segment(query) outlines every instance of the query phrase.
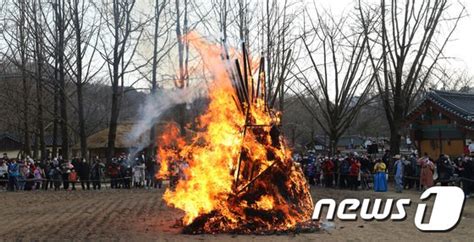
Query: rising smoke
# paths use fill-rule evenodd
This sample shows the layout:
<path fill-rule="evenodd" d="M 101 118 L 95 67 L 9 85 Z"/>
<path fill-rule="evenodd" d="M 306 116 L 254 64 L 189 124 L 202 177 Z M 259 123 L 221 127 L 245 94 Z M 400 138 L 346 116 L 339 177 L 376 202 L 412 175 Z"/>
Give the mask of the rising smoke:
<path fill-rule="evenodd" d="M 139 121 L 134 126 L 132 130 L 127 137 L 129 143 L 136 143 L 130 151 L 130 156 L 131 158 L 135 157 L 137 153 L 149 145 L 149 139 L 140 138 L 145 134 L 149 132 L 153 125 L 157 123 L 165 112 L 176 105 L 183 104 L 189 104 L 202 95 L 205 89 L 203 85 L 197 85 L 192 88 L 176 89 L 158 89 L 153 95 L 149 95 L 144 103 L 141 107 L 139 113 Z"/>

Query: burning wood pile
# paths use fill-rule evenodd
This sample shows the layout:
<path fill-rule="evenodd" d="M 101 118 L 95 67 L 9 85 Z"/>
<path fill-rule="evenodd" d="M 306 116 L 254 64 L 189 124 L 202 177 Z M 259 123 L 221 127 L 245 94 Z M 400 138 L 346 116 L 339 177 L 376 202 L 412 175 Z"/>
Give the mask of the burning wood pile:
<path fill-rule="evenodd" d="M 185 160 L 188 164 L 183 171 L 186 179 L 180 180 L 174 189 L 168 189 L 163 196 L 168 205 L 184 210 L 185 214 L 182 220 L 184 227 L 183 232 L 192 234 L 203 233 L 251 233 L 264 234 L 269 233 L 314 231 L 318 226 L 310 221 L 313 205 L 309 190 L 302 172 L 291 159 L 291 154 L 280 133 L 278 113 L 271 109 L 269 103 L 273 103 L 276 97 L 269 97 L 265 85 L 264 62 L 262 58 L 258 67 L 254 68 L 244 47 L 240 60 L 230 61 L 229 54 L 217 46 L 212 45 L 195 38 L 189 38 L 193 47 L 201 54 L 205 65 L 212 76 L 213 82 L 209 90 L 210 102 L 207 110 L 198 120 L 199 130 L 189 143 L 178 136 L 175 128 L 157 139 L 158 145 L 157 155 L 162 165 L 157 175 L 161 177 L 169 176 L 170 164 L 178 160 Z"/>

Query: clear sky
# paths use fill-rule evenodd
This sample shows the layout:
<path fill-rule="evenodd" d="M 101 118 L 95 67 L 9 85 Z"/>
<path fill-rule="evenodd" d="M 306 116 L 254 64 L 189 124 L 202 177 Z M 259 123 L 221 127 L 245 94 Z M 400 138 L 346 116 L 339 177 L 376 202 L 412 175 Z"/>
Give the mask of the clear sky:
<path fill-rule="evenodd" d="M 454 34 L 453 42 L 448 46 L 446 52 L 446 56 L 457 57 L 458 61 L 453 62 L 454 66 L 459 66 L 459 68 L 465 68 L 469 70 L 470 74 L 474 74 L 474 1 L 464 1 L 464 5 L 466 8 L 468 16 L 461 20 L 457 30 Z"/>

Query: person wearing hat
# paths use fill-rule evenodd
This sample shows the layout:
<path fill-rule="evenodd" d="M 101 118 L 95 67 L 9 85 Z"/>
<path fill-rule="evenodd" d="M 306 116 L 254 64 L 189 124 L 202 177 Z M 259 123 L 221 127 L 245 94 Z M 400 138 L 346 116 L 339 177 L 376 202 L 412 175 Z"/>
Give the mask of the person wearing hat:
<path fill-rule="evenodd" d="M 394 156 L 395 161 L 396 160 L 394 164 L 395 174 L 395 185 L 396 191 L 397 193 L 401 193 L 403 189 L 403 181 L 404 163 L 404 156 L 403 158 L 398 154 Z"/>

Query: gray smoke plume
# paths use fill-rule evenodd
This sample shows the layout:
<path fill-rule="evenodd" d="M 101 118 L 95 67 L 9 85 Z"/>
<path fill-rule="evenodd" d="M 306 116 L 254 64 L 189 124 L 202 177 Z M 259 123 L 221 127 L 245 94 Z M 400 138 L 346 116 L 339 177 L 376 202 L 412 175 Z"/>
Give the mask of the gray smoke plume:
<path fill-rule="evenodd" d="M 202 95 L 204 90 L 203 85 L 189 88 L 169 90 L 171 89 L 160 89 L 153 95 L 149 95 L 146 100 L 144 105 L 140 109 L 140 117 L 138 122 L 134 126 L 132 130 L 128 135 L 128 141 L 131 143 L 135 143 L 134 148 L 130 152 L 130 157 L 133 158 L 140 151 L 148 145 L 148 139 L 141 139 L 140 137 L 150 130 L 156 122 L 157 123 L 165 111 L 179 104 L 190 104 L 197 98 Z"/>

